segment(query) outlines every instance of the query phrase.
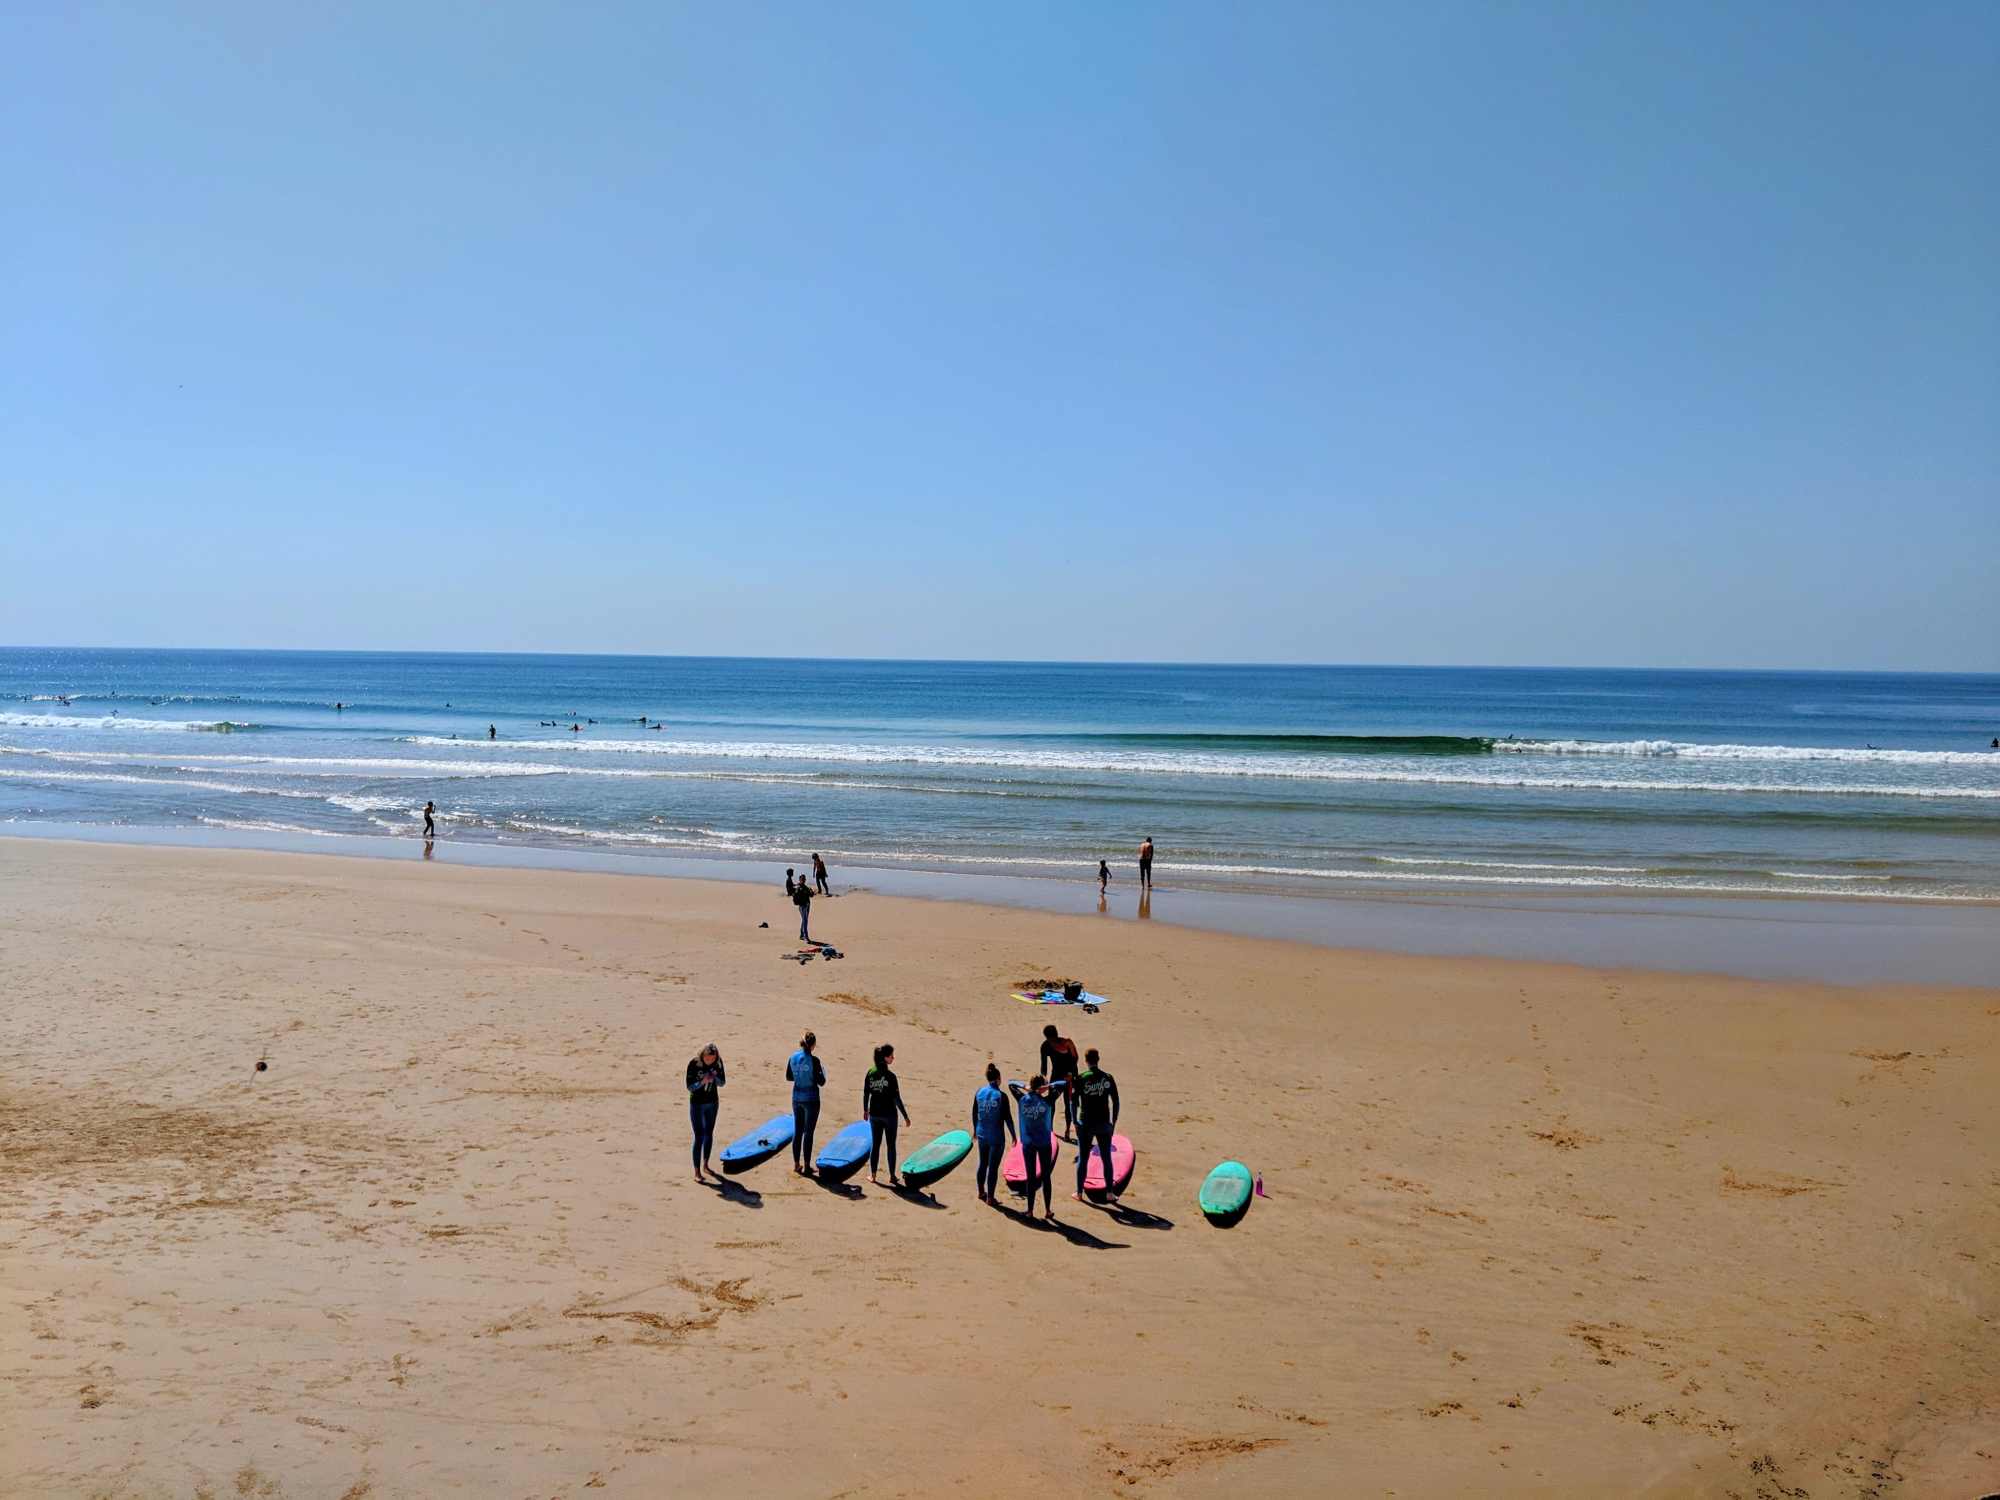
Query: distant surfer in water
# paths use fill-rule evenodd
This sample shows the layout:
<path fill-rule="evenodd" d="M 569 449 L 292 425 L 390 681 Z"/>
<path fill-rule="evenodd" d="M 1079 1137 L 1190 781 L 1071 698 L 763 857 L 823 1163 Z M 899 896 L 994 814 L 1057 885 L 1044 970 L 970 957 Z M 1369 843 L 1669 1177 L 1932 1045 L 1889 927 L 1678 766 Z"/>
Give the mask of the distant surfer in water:
<path fill-rule="evenodd" d="M 1152 885 L 1152 868 L 1154 852 L 1153 840 L 1148 835 L 1143 841 L 1138 850 L 1141 889 L 1150 889 Z"/>
<path fill-rule="evenodd" d="M 725 1069 L 716 1044 L 710 1043 L 687 1066 L 687 1085 L 690 1101 L 690 1116 L 693 1136 L 692 1157 L 697 1182 L 702 1180 L 713 1149 L 714 1130 L 719 1109 L 719 1088 L 726 1083 Z"/>
<path fill-rule="evenodd" d="M 1044 1197 L 1045 1217 L 1053 1221 L 1052 1180 L 1054 1155 L 1053 1134 L 1053 1105 L 1048 1096 L 1048 1082 L 1038 1073 L 1031 1079 L 1026 1091 L 1016 1084 L 1007 1085 L 1017 1100 L 1019 1123 L 1019 1140 L 1022 1148 L 1028 1213 L 1032 1217 L 1034 1196 L 1039 1187 Z"/>
<path fill-rule="evenodd" d="M 820 1107 L 820 1089 L 827 1083 L 823 1067 L 815 1055 L 816 1035 L 808 1030 L 786 1065 L 786 1072 L 791 1081 L 794 1130 L 792 1149 L 795 1174 L 814 1176 L 812 1167 L 814 1138 Z"/>
<path fill-rule="evenodd" d="M 1084 1201 L 1084 1188 L 1091 1152 L 1095 1148 L 1101 1151 L 1106 1193 L 1112 1193 L 1115 1182 L 1111 1138 L 1119 1113 L 1119 1098 L 1116 1083 L 1112 1075 L 1099 1069 L 1099 1052 L 1093 1048 L 1085 1051 L 1083 1069 L 1074 1080 L 1073 1091 L 1077 1097 L 1077 1127 L 1078 1141 L 1076 1201 Z"/>
<path fill-rule="evenodd" d="M 434 802 L 428 800 L 423 811 L 424 823 L 424 835 L 427 840 L 435 837 L 435 809 Z"/>
<path fill-rule="evenodd" d="M 904 1124 L 910 1120 L 900 1095 L 899 1081 L 891 1068 L 894 1058 L 894 1046 L 883 1044 L 875 1049 L 873 1066 L 864 1079 L 863 1096 L 864 1109 L 871 1126 L 870 1168 L 872 1180 L 879 1182 L 878 1163 L 882 1148 L 886 1142 L 892 1186 L 903 1186 L 897 1174 L 897 1138 L 899 1113 Z"/>
<path fill-rule="evenodd" d="M 489 740 L 497 739 L 497 728 L 490 723 L 488 732 Z"/>
<path fill-rule="evenodd" d="M 979 1202 L 995 1204 L 1001 1164 L 1007 1140 L 1016 1137 L 1006 1095 L 998 1087 L 1001 1075 L 997 1066 L 989 1062 L 985 1071 L 986 1082 L 975 1094 L 972 1104 L 973 1133 L 978 1147 L 977 1181 Z"/>
<path fill-rule="evenodd" d="M 1049 1078 L 1052 1089 L 1064 1097 L 1065 1137 L 1074 1137 L 1076 1110 L 1072 1082 L 1078 1067 L 1078 1052 L 1073 1040 L 1060 1035 L 1055 1024 L 1044 1025 L 1040 1056 L 1043 1073 Z"/>

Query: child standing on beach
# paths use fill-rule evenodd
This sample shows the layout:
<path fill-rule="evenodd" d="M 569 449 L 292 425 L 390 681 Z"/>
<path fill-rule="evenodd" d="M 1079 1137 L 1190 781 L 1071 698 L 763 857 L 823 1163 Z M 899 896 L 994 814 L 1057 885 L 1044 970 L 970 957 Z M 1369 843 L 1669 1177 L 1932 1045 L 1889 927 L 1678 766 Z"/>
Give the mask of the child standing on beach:
<path fill-rule="evenodd" d="M 1100 886 L 1100 896 L 1106 893 L 1111 875 L 1107 861 L 1100 859 L 1098 875 Z"/>

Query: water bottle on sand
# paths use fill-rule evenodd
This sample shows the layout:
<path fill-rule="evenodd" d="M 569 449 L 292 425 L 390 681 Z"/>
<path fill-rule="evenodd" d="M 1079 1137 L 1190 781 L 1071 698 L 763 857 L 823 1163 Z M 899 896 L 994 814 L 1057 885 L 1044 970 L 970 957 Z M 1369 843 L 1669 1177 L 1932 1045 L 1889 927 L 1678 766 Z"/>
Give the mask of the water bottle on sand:
<path fill-rule="evenodd" d="M 1263 1179 L 1261 1171 L 1256 1173 L 1254 1181 L 1254 1192 L 1257 1197 L 1266 1197 Z"/>

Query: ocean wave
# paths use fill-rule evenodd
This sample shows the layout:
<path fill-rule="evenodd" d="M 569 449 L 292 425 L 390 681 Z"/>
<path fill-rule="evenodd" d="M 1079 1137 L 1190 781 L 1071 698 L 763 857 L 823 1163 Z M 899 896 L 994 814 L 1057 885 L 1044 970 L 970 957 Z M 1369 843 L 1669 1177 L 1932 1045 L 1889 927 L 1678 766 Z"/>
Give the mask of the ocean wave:
<path fill-rule="evenodd" d="M 194 821 L 202 825 L 230 830 L 261 831 L 311 835 L 317 837 L 336 838 L 342 836 L 335 831 L 267 820 L 249 819 L 228 819 L 197 815 Z"/>
<path fill-rule="evenodd" d="M 246 785 L 183 777 L 148 777 L 119 772 L 95 772 L 64 770 L 0 768 L 0 778 L 40 784 L 53 783 L 93 783 L 137 785 L 162 790 L 205 790 L 237 795 L 271 796 L 320 801 L 328 800 L 319 792 L 264 785 Z"/>
<path fill-rule="evenodd" d="M 688 759 L 753 760 L 861 765 L 918 765 L 935 767 L 1257 778 L 1550 790 L 1733 793 L 1836 796 L 1852 795 L 2000 800 L 2000 781 L 1991 787 L 1849 782 L 1811 783 L 1585 777 L 1574 773 L 1518 774 L 1344 766 L 1327 760 L 1296 757 L 1008 749 L 958 745 L 873 745 L 746 741 L 530 741 L 532 749 L 573 754 L 638 755 Z M 405 743 L 466 748 L 466 742 L 422 735 L 405 737 Z M 1985 762 L 2000 772 L 2000 757 Z"/>
<path fill-rule="evenodd" d="M 2000 771 L 2000 754 L 1992 750 L 1952 751 L 1885 749 L 1870 747 L 1813 747 L 1689 742 L 1662 740 L 1602 741 L 1566 739 L 1544 740 L 1496 740 L 1491 747 L 1498 753 L 1574 756 L 1591 755 L 1706 760 L 1793 762 L 1823 761 L 1881 765 L 1918 766 L 1982 766 Z"/>
<path fill-rule="evenodd" d="M 158 732 L 162 731 L 228 733 L 257 731 L 267 727 L 259 724 L 226 720 L 217 721 L 155 720 L 114 715 L 91 718 L 46 714 L 0 713 L 0 727 L 54 730 L 103 729 L 142 732 Z"/>

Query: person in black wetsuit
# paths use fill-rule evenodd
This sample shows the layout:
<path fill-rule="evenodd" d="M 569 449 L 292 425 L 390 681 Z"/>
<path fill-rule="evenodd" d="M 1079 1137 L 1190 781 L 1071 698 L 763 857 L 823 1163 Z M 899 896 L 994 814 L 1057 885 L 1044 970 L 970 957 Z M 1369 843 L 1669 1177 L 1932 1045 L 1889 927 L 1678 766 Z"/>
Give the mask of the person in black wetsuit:
<path fill-rule="evenodd" d="M 901 1186 L 901 1179 L 897 1175 L 897 1117 L 908 1123 L 909 1117 L 900 1095 L 899 1081 L 890 1066 L 895 1058 L 893 1046 L 884 1043 L 874 1050 L 874 1064 L 864 1079 L 863 1092 L 864 1112 L 871 1125 L 870 1180 L 879 1181 L 878 1170 L 879 1156 L 886 1142 L 892 1185 Z"/>
<path fill-rule="evenodd" d="M 810 908 L 813 897 L 811 885 L 806 879 L 801 878 L 796 881 L 792 894 L 792 898 L 800 913 L 800 923 L 799 938 L 803 944 L 811 944 L 809 929 Z"/>
<path fill-rule="evenodd" d="M 786 1074 L 792 1084 L 792 1102 L 795 1131 L 792 1146 L 795 1174 L 812 1176 L 814 1134 L 820 1107 L 820 1089 L 827 1083 L 824 1069 L 814 1052 L 817 1036 L 808 1030 L 786 1065 Z"/>
<path fill-rule="evenodd" d="M 692 1157 L 696 1179 L 701 1181 L 713 1150 L 714 1129 L 719 1108 L 719 1088 L 726 1083 L 725 1069 L 715 1044 L 710 1043 L 688 1064 L 686 1081 L 690 1102 L 690 1116 L 693 1135 Z"/>
<path fill-rule="evenodd" d="M 424 820 L 424 837 L 429 840 L 435 837 L 435 802 L 427 801 L 423 814 Z"/>
<path fill-rule="evenodd" d="M 1061 1095 L 1064 1107 L 1066 1138 L 1074 1138 L 1076 1123 L 1076 1105 L 1073 1090 L 1073 1080 L 1078 1068 L 1078 1052 L 1073 1040 L 1058 1034 L 1057 1026 L 1050 1024 L 1044 1026 L 1040 1057 L 1042 1071 L 1049 1078 L 1051 1091 Z"/>
<path fill-rule="evenodd" d="M 1073 1090 L 1077 1097 L 1078 1154 L 1075 1201 L 1084 1202 L 1084 1187 L 1092 1148 L 1101 1151 L 1106 1192 L 1115 1195 L 1111 1137 L 1120 1111 L 1118 1090 L 1113 1076 L 1098 1068 L 1099 1052 L 1094 1047 L 1084 1053 L 1084 1068 L 1073 1081 Z"/>
<path fill-rule="evenodd" d="M 818 895 L 830 895 L 827 867 L 820 855 L 816 851 L 811 857 L 814 881 Z"/>

